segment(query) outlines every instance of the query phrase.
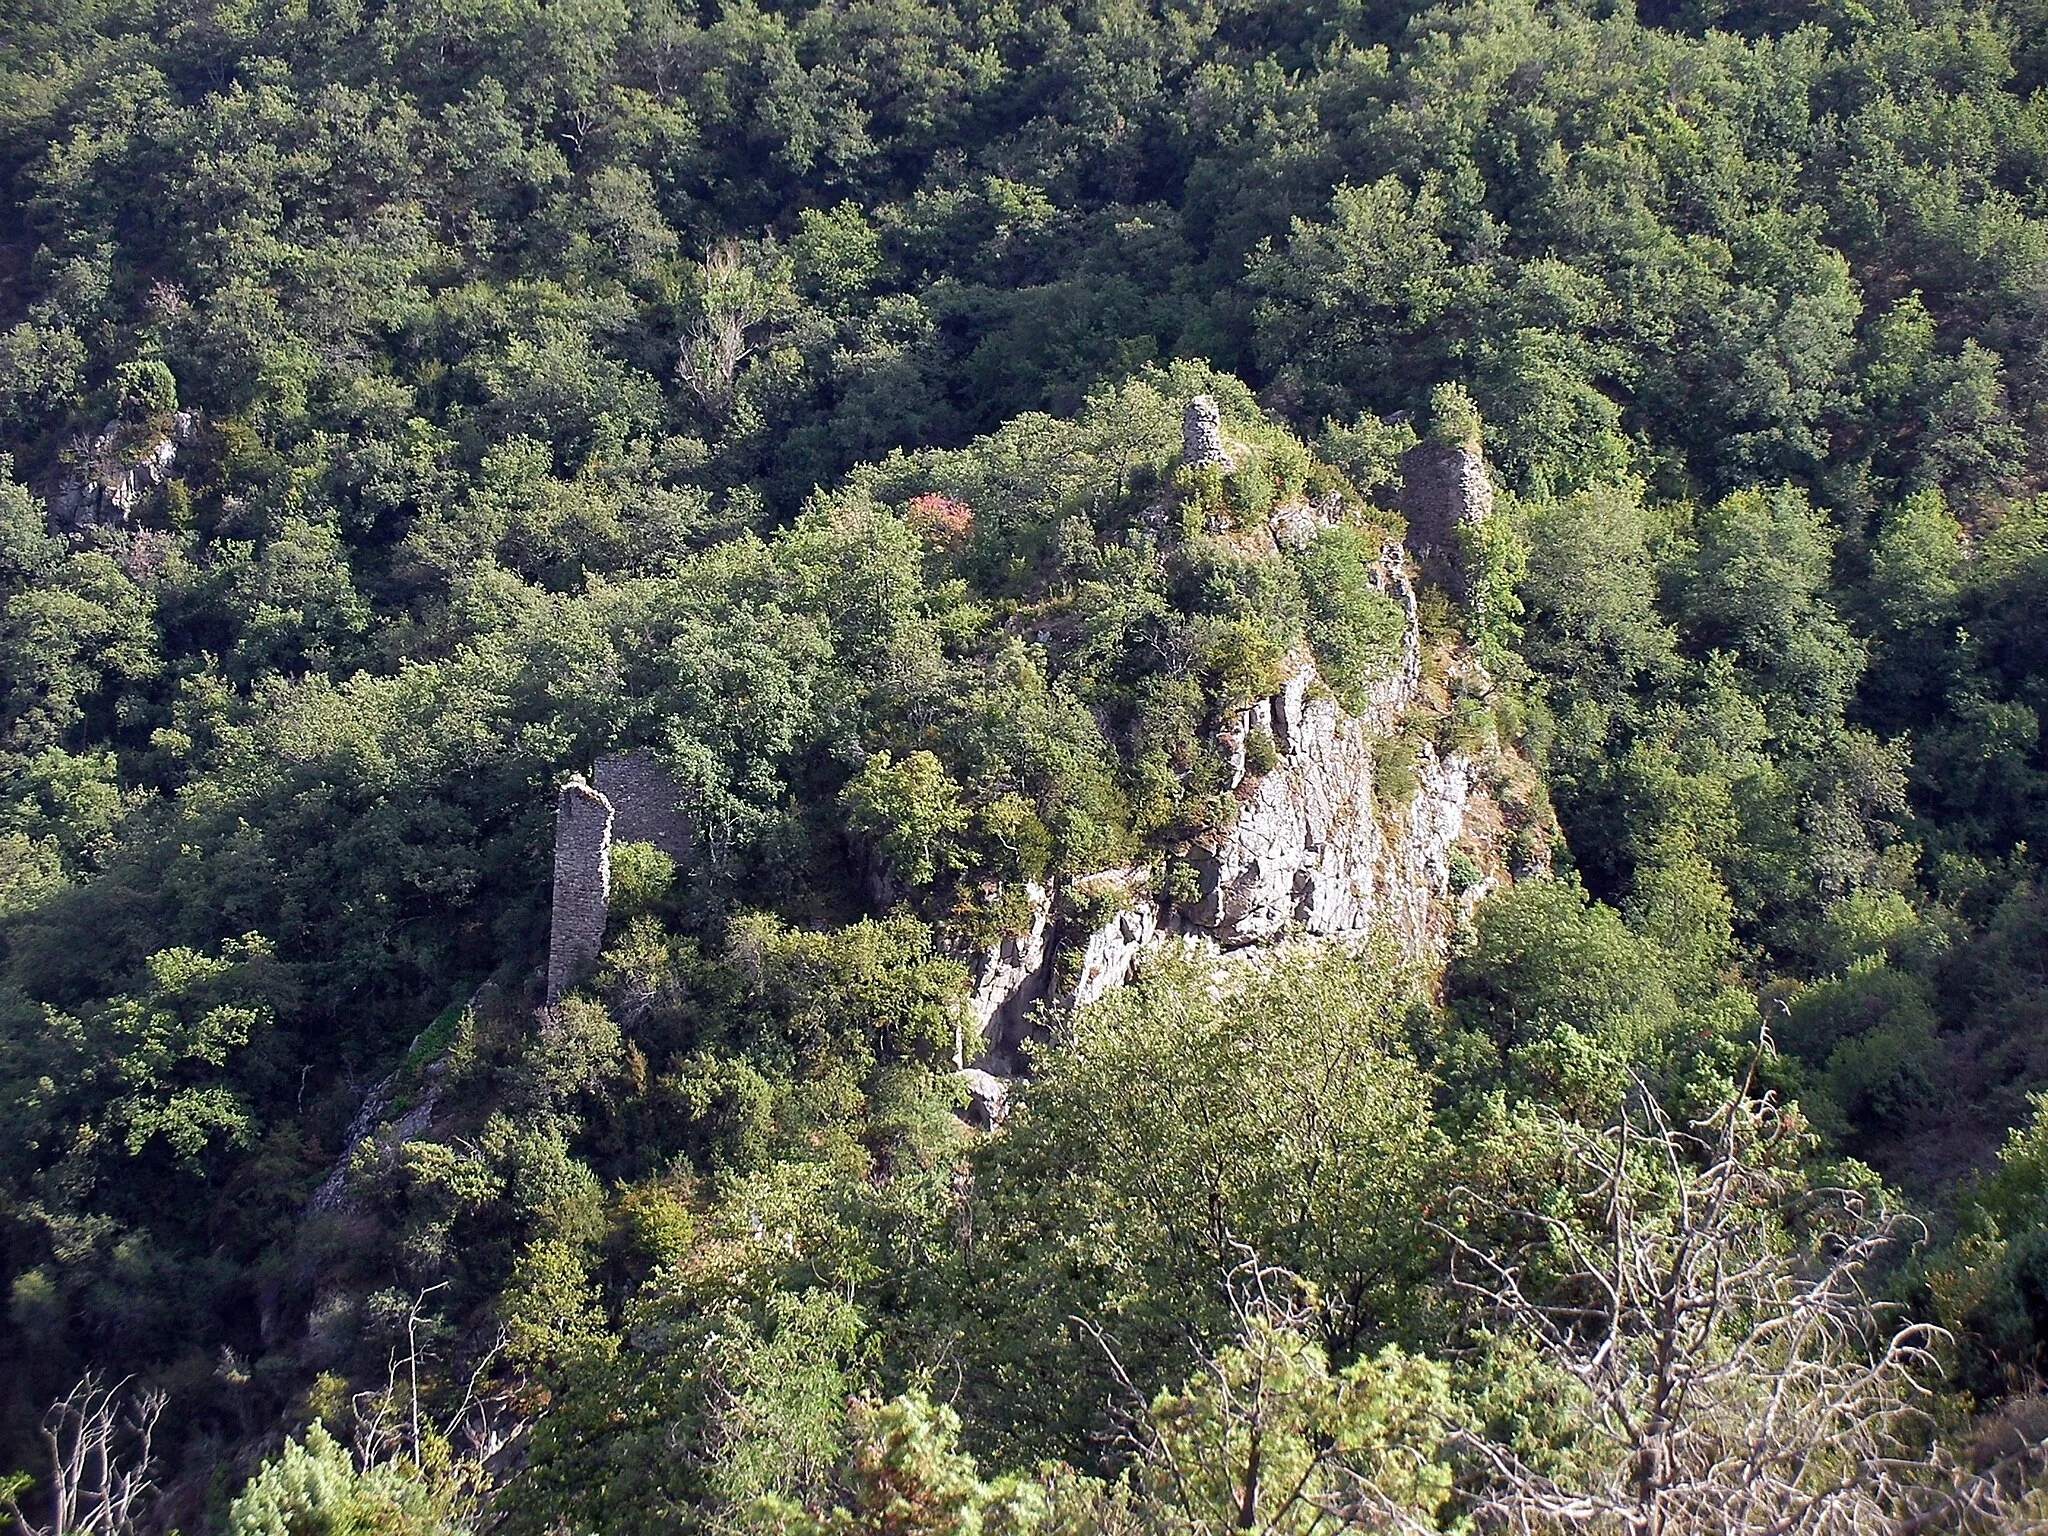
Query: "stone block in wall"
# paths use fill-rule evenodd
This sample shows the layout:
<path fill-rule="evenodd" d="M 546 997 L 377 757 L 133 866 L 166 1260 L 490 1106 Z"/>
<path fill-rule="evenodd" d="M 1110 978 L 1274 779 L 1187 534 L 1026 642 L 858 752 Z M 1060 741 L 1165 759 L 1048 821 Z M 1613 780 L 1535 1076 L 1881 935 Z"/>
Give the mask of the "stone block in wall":
<path fill-rule="evenodd" d="M 606 926 L 614 813 L 611 803 L 578 775 L 571 775 L 558 794 L 549 955 L 545 999 L 551 1005 L 588 975 L 601 951 Z"/>
<path fill-rule="evenodd" d="M 648 843 L 670 856 L 680 866 L 688 862 L 694 838 L 692 825 L 681 807 L 687 793 L 650 753 L 641 750 L 599 757 L 593 768 L 591 787 L 611 804 L 613 811 L 612 837 L 618 841 Z"/>

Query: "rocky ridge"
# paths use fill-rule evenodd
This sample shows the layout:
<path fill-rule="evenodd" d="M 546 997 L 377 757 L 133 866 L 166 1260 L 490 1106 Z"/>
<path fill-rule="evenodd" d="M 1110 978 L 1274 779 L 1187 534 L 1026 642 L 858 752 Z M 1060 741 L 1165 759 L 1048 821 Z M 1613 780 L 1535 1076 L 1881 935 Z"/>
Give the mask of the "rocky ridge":
<path fill-rule="evenodd" d="M 1305 649 L 1288 658 L 1281 686 L 1223 721 L 1218 742 L 1231 760 L 1232 822 L 1174 854 L 1162 876 L 1143 870 L 1104 871 L 1059 890 L 1029 886 L 1030 922 L 972 958 L 971 1015 L 984 1047 L 978 1059 L 963 1062 L 982 1119 L 1000 1119 L 1002 1101 L 986 1085 L 1023 1068 L 1023 1042 L 1044 1031 L 1048 1017 L 1087 1003 L 1130 979 L 1150 947 L 1177 940 L 1221 958 L 1302 937 L 1359 945 L 1385 937 L 1409 960 L 1431 968 L 1442 963 L 1458 913 L 1512 877 L 1497 786 L 1519 766 L 1496 745 L 1465 751 L 1446 749 L 1421 729 L 1447 704 L 1426 685 L 1415 562 L 1403 544 L 1388 543 L 1370 569 L 1375 586 L 1401 603 L 1407 617 L 1396 658 L 1368 687 L 1362 710 L 1351 715 L 1324 684 Z M 1483 517 L 1493 499 L 1484 469 L 1461 460 L 1452 472 L 1432 458 L 1406 493 L 1435 569 L 1448 565 L 1450 530 Z M 1343 515 L 1336 499 L 1288 502 L 1271 513 L 1269 531 L 1276 545 L 1298 544 Z M 1197 400 L 1186 410 L 1184 462 L 1215 462 L 1214 406 Z M 1272 766 L 1255 772 L 1250 747 L 1261 736 L 1272 742 Z M 1099 917 L 1106 891 L 1113 915 Z"/>
<path fill-rule="evenodd" d="M 994 1125 L 1005 1111 L 1004 1081 L 1027 1067 L 1024 1045 L 1058 1017 L 1130 981 L 1151 948 L 1177 942 L 1226 963 L 1294 939 L 1362 945 L 1383 940 L 1425 969 L 1441 965 L 1459 912 L 1511 877 L 1500 788 L 1528 769 L 1486 734 L 1462 751 L 1437 740 L 1433 727 L 1451 711 L 1445 671 L 1482 695 L 1491 685 L 1471 657 L 1449 654 L 1428 668 L 1417 588 L 1418 561 L 1454 561 L 1455 529 L 1484 517 L 1492 502 L 1484 465 L 1434 454 L 1403 490 L 1411 537 L 1385 543 L 1367 570 L 1371 583 L 1403 609 L 1401 640 L 1353 713 L 1327 687 L 1306 647 L 1285 658 L 1275 691 L 1235 710 L 1216 727 L 1235 806 L 1227 824 L 1169 853 L 1162 866 L 1103 870 L 1056 886 L 1029 883 L 1016 929 L 965 955 L 973 985 L 955 1056 L 978 1122 Z M 604 933 L 612 839 L 649 842 L 687 863 L 691 842 L 682 789 L 644 752 L 600 759 L 589 783 L 574 775 L 560 788 L 547 1001 L 551 1004 L 592 969 Z M 1284 502 L 1249 536 L 1268 550 L 1299 546 L 1349 514 L 1337 495 Z M 1184 464 L 1232 466 L 1214 400 L 1198 396 L 1183 413 Z M 889 896 L 883 874 L 870 876 L 878 902 Z"/>

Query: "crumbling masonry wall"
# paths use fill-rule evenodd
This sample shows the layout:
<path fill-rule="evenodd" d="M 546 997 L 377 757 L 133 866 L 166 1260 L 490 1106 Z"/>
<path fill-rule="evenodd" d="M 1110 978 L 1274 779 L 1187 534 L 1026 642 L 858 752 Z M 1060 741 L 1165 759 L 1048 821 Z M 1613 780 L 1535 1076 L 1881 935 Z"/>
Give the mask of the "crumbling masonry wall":
<path fill-rule="evenodd" d="M 1183 445 L 1181 463 L 1192 466 L 1214 465 L 1227 471 L 1236 466 L 1222 435 L 1220 409 L 1214 396 L 1204 394 L 1192 397 L 1184 409 L 1182 419 Z"/>
<path fill-rule="evenodd" d="M 683 866 L 689 859 L 693 835 L 689 820 L 679 807 L 684 792 L 648 751 L 636 751 L 598 758 L 592 772 L 592 786 L 613 808 L 612 836 L 619 841 L 649 843 Z"/>
<path fill-rule="evenodd" d="M 578 775 L 571 775 L 558 794 L 551 924 L 546 996 L 550 1006 L 588 975 L 601 951 L 606 925 L 614 812 L 611 803 Z"/>

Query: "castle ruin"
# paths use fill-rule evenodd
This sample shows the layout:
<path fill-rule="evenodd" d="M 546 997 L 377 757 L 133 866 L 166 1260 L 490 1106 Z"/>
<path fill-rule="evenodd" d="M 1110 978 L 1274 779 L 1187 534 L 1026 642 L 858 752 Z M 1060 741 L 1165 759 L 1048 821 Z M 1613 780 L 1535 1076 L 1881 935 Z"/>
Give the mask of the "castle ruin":
<path fill-rule="evenodd" d="M 1190 466 L 1212 465 L 1227 471 L 1235 468 L 1235 461 L 1225 444 L 1221 428 L 1220 408 L 1214 396 L 1202 393 L 1191 398 L 1182 413 L 1182 446 L 1181 463 Z"/>
<path fill-rule="evenodd" d="M 611 849 L 614 840 L 649 843 L 683 865 L 693 844 L 690 822 L 680 807 L 684 793 L 649 752 L 636 751 L 600 757 L 593 766 L 591 782 L 573 773 L 558 793 L 549 954 L 546 978 L 546 1001 L 551 1005 L 589 975 L 603 946 L 610 888 Z"/>

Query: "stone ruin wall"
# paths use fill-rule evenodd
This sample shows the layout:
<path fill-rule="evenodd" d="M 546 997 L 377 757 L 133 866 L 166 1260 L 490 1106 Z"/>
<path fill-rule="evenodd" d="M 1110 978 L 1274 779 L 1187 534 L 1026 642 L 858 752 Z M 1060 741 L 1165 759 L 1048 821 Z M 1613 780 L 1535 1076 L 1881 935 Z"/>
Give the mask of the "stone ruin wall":
<path fill-rule="evenodd" d="M 675 860 L 680 867 L 688 861 L 693 839 L 691 825 L 680 807 L 683 792 L 650 753 L 639 751 L 600 757 L 593 767 L 591 786 L 612 804 L 614 817 L 612 836 L 616 841 L 649 843 Z"/>
<path fill-rule="evenodd" d="M 558 794 L 549 956 L 546 983 L 546 1001 L 551 1006 L 590 972 L 602 947 L 605 930 L 610 878 L 610 847 L 614 817 L 612 805 L 579 775 L 571 775 Z"/>
<path fill-rule="evenodd" d="M 1214 397 L 1205 394 L 1193 397 L 1184 409 L 1182 419 L 1183 448 L 1180 461 L 1189 466 L 1216 465 L 1228 471 L 1235 465 L 1222 435 L 1220 409 Z"/>
<path fill-rule="evenodd" d="M 1402 486 L 1396 504 L 1408 523 L 1407 544 L 1427 578 L 1442 586 L 1461 602 L 1468 598 L 1458 539 L 1459 527 L 1480 524 L 1493 510 L 1494 494 L 1483 455 L 1473 448 L 1426 440 L 1409 449 L 1401 459 Z"/>
<path fill-rule="evenodd" d="M 601 950 L 606 926 L 610 879 L 610 853 L 613 840 L 650 843 L 682 864 L 688 860 L 693 838 L 689 820 L 679 807 L 685 793 L 650 754 L 639 751 L 601 756 L 593 766 L 591 782 L 573 773 L 558 794 L 549 954 L 545 999 L 551 1005 L 589 975 Z"/>

